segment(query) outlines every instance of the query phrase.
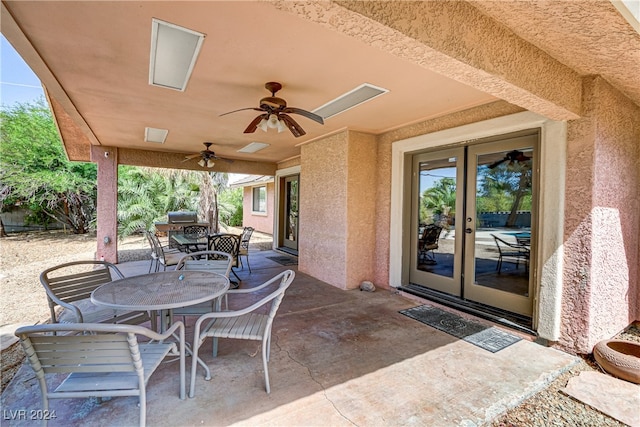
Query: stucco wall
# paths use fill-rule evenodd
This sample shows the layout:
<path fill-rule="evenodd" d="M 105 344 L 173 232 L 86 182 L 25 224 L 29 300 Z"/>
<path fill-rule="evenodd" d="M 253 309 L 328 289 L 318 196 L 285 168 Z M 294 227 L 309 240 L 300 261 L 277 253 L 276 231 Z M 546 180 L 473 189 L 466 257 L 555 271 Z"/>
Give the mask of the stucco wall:
<path fill-rule="evenodd" d="M 299 269 L 343 289 L 357 288 L 363 280 L 373 280 L 373 264 L 375 259 L 376 213 L 378 206 L 376 198 L 377 142 L 375 136 L 351 131 L 346 131 L 302 146 L 302 159 L 300 185 L 300 216 Z"/>
<path fill-rule="evenodd" d="M 347 131 L 301 146 L 301 170 L 300 179 L 299 270 L 339 288 L 346 288 L 347 259 L 346 254 L 348 227 L 347 217 L 348 141 Z"/>
<path fill-rule="evenodd" d="M 248 226 L 252 227 L 257 231 L 269 234 L 273 234 L 273 230 L 275 206 L 275 185 L 272 181 L 272 183 L 263 184 L 266 186 L 267 210 L 266 214 L 256 213 L 252 212 L 253 196 L 252 192 L 254 188 L 260 186 L 248 186 L 243 188 L 243 226 Z"/>
<path fill-rule="evenodd" d="M 640 210 L 639 190 L 640 186 L 640 109 L 600 77 L 589 77 L 584 80 L 584 107 L 583 118 L 569 123 L 568 130 L 565 238 L 565 261 L 560 347 L 587 354 L 600 339 L 609 338 L 635 320 L 640 318 L 639 258 Z"/>
<path fill-rule="evenodd" d="M 347 268 L 346 288 L 350 289 L 357 288 L 363 280 L 373 281 L 373 267 L 375 260 L 375 238 L 377 229 L 376 212 L 378 205 L 376 198 L 377 142 L 375 136 L 351 131 L 349 135 L 347 166 L 348 170 L 347 185 L 347 249 L 346 253 L 347 261 L 346 270 Z"/>

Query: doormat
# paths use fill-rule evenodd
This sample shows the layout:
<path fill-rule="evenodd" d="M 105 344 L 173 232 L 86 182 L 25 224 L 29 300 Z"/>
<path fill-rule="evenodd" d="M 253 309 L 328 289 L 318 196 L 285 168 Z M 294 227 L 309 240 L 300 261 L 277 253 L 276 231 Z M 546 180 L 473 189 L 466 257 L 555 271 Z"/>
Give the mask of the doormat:
<path fill-rule="evenodd" d="M 297 259 L 295 258 L 290 257 L 286 256 L 274 256 L 270 257 L 267 257 L 267 258 L 280 264 L 285 266 L 292 265 L 297 265 L 298 263 Z"/>
<path fill-rule="evenodd" d="M 493 353 L 497 352 L 521 340 L 520 338 L 494 327 L 489 327 L 473 321 L 465 319 L 455 314 L 444 311 L 438 308 L 426 305 L 423 305 L 399 311 L 399 313 L 470 343 Z"/>

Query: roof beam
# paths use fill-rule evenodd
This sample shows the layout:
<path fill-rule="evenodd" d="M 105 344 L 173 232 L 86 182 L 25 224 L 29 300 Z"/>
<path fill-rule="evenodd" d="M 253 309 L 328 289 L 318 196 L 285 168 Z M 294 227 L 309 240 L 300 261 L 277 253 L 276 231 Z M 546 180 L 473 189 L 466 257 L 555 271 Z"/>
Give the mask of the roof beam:
<path fill-rule="evenodd" d="M 482 13 L 467 2 L 449 2 L 425 1 L 407 2 L 314 1 L 310 2 L 278 2 L 277 7 L 318 23 L 399 57 L 522 107 L 555 120 L 569 120 L 578 118 L 581 113 L 582 81 L 579 74 L 536 47 L 520 38 L 508 29 Z"/>

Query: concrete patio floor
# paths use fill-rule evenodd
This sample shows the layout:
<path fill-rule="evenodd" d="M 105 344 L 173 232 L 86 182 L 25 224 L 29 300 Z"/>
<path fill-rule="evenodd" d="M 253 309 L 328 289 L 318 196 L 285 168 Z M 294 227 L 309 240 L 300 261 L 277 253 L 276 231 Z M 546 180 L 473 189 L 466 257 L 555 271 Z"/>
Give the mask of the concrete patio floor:
<path fill-rule="evenodd" d="M 147 387 L 147 426 L 217 425 L 340 426 L 418 425 L 423 426 L 473 426 L 485 424 L 541 389 L 578 360 L 573 356 L 524 339 L 496 353 L 487 351 L 402 315 L 397 311 L 425 303 L 393 292 L 379 289 L 374 292 L 344 291 L 298 272 L 286 295 L 273 325 L 270 366 L 271 394 L 265 392 L 259 343 L 235 340 L 220 340 L 218 358 L 211 358 L 211 339 L 205 342 L 200 354 L 212 371 L 212 381 L 205 381 L 202 368 L 197 372 L 195 397 L 181 401 L 178 396 L 178 364 L 168 361 L 151 378 Z M 95 399 L 52 400 L 49 407 L 57 415 L 48 425 L 121 426 L 138 424 L 137 398 L 119 397 L 100 403 Z M 29 411 L 41 409 L 40 390 L 30 368 L 25 364 L 2 395 L 2 425 L 33 425 Z M 279 254 L 269 251 L 257 251 L 250 254 L 252 271 L 237 269 L 243 287 L 256 286 L 286 268 L 297 270 L 296 266 L 283 266 L 267 258 Z M 125 276 L 147 273 L 147 261 L 119 264 Z M 192 340 L 194 318 L 189 318 L 187 330 L 188 341 Z"/>

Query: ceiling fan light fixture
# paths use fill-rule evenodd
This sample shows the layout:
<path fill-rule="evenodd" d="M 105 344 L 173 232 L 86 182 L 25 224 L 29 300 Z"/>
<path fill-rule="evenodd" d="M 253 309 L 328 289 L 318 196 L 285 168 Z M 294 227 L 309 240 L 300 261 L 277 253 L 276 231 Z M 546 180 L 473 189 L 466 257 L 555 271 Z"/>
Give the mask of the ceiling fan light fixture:
<path fill-rule="evenodd" d="M 207 166 L 207 168 L 213 168 L 215 164 L 215 163 L 212 159 L 208 159 L 206 164 Z"/>
<path fill-rule="evenodd" d="M 274 114 L 270 114 L 268 120 L 267 124 L 268 128 L 275 129 L 277 129 L 280 121 L 276 115 Z"/>
<path fill-rule="evenodd" d="M 263 118 L 257 126 L 257 128 L 262 130 L 262 131 L 266 132 L 268 128 L 268 123 L 267 119 Z"/>
<path fill-rule="evenodd" d="M 206 165 L 206 163 L 204 159 L 202 159 L 198 161 L 198 165 L 202 166 L 200 167 L 205 167 Z"/>

